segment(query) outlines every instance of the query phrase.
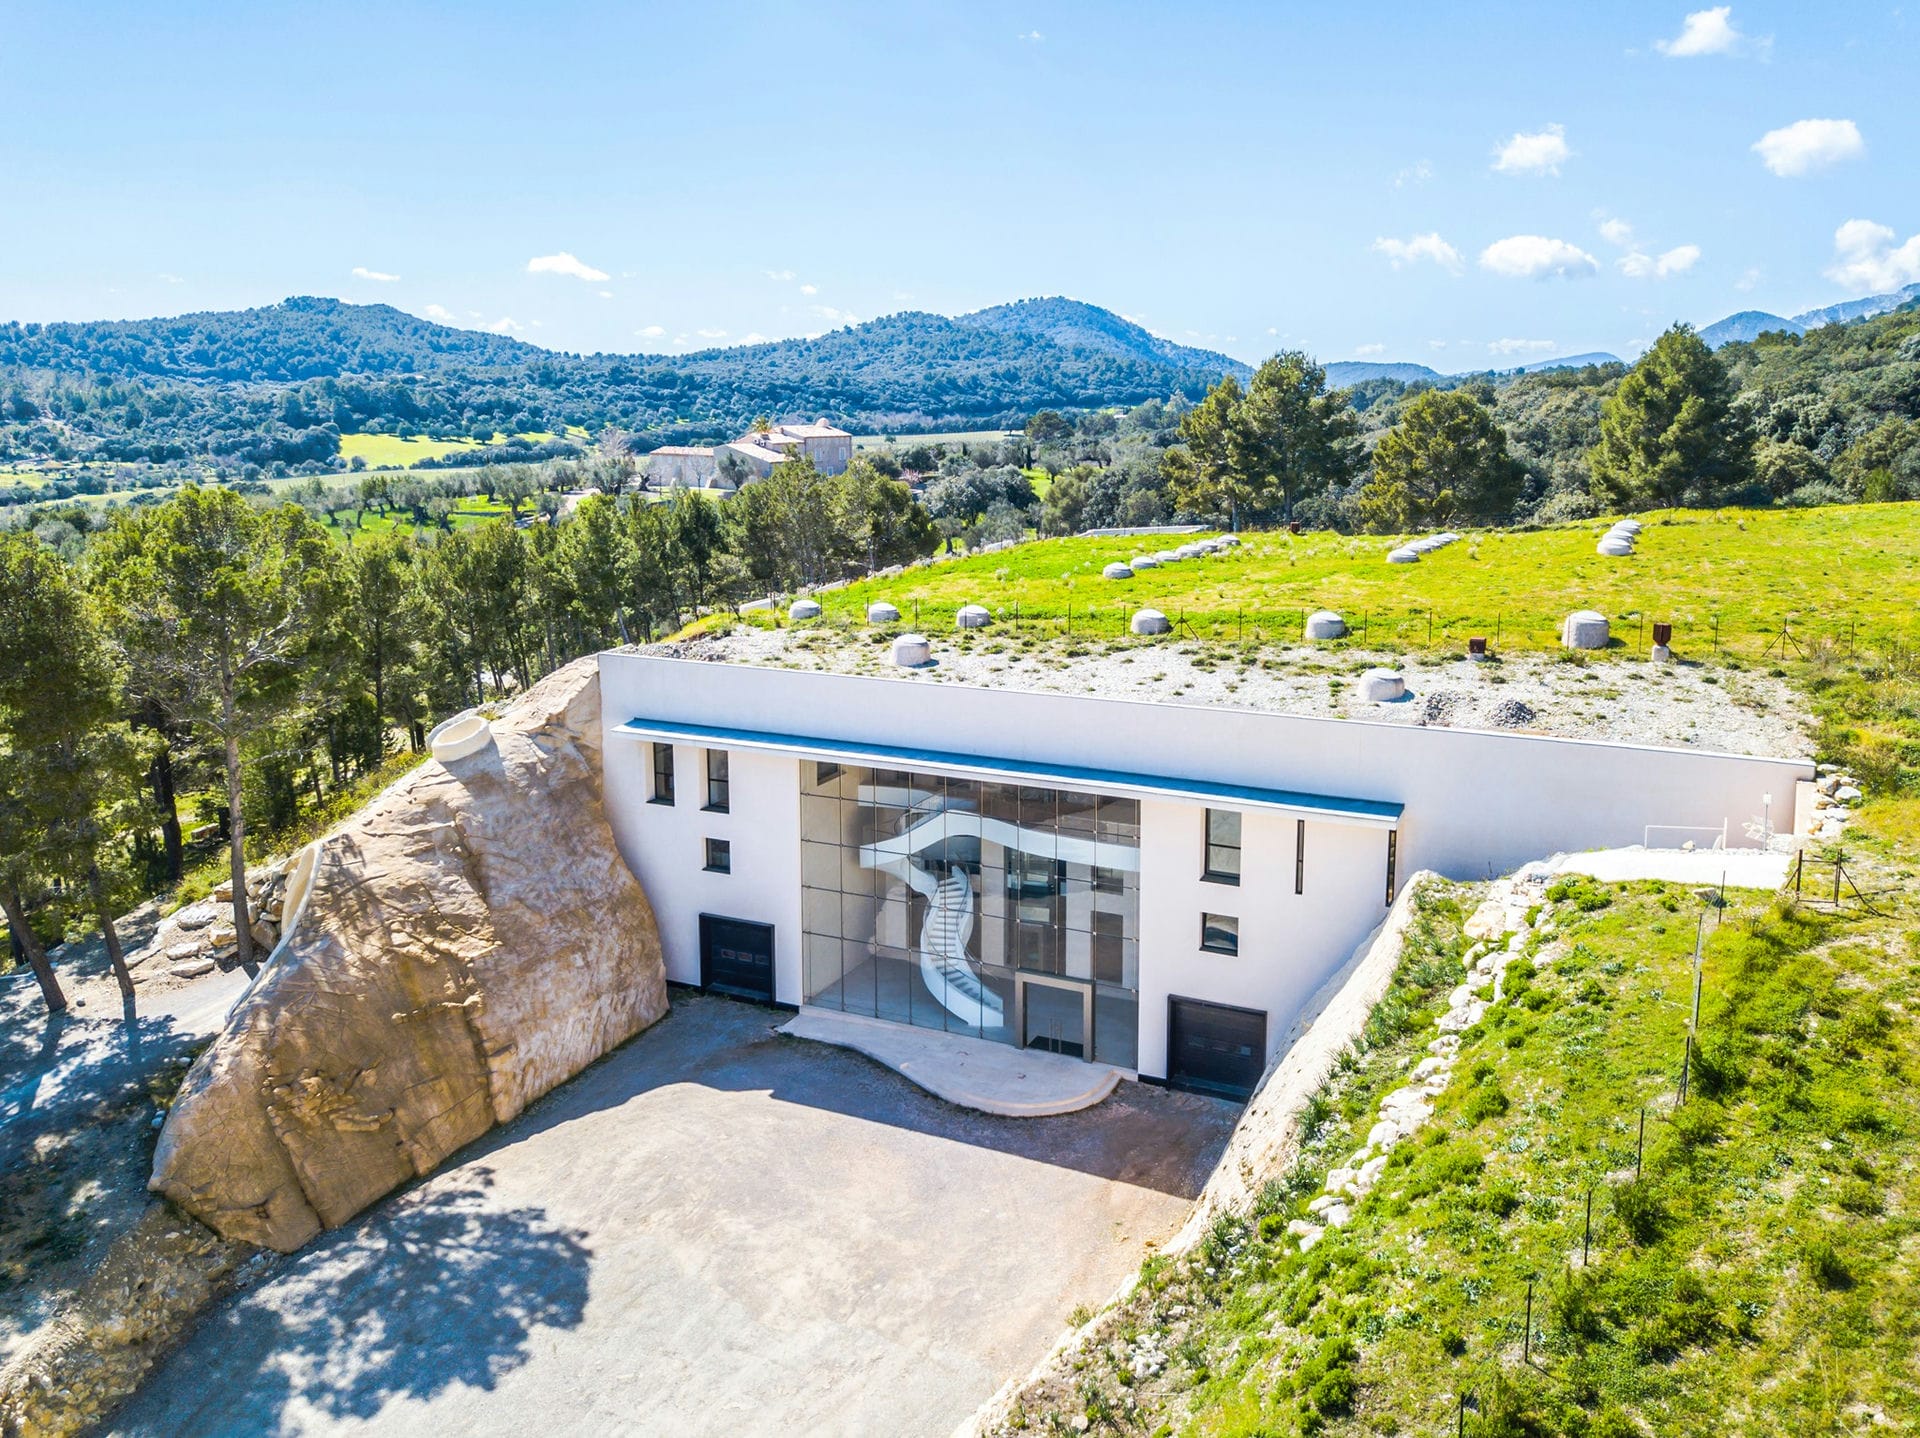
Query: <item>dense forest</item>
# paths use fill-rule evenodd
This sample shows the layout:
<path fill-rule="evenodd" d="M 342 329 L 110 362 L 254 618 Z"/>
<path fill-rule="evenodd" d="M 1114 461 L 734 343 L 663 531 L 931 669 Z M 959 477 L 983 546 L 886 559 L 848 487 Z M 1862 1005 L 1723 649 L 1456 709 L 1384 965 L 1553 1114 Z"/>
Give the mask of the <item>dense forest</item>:
<path fill-rule="evenodd" d="M 1247 372 L 1236 360 L 1168 343 L 1101 309 L 1064 300 L 1027 301 L 956 318 L 907 312 L 817 337 L 672 356 L 565 355 L 495 336 L 439 326 L 390 308 L 304 298 L 257 310 L 116 323 L 0 325 L 0 463 L 50 459 L 211 468 L 220 473 L 319 473 L 339 466 L 340 435 L 365 432 L 464 438 L 622 429 L 646 447 L 732 437 L 756 416 L 829 416 L 858 431 L 905 432 L 1016 426 L 1039 408 L 1080 409 L 1182 395 L 1195 399 L 1223 374 Z"/>

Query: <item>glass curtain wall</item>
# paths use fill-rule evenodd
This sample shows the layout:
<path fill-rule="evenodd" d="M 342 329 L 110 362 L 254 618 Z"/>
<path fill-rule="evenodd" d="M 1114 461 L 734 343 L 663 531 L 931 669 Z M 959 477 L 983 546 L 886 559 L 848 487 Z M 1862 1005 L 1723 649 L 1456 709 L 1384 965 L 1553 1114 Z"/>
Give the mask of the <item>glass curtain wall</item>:
<path fill-rule="evenodd" d="M 1139 814 L 1136 800 L 919 773 L 802 761 L 803 995 L 809 1004 L 1017 1045 L 1055 1048 L 1131 1069 L 1137 1064 Z M 1063 1004 L 1092 1018 L 1091 1036 L 1075 1028 L 1063 1043 L 1057 1018 L 1041 1033 L 1040 1013 L 1057 1014 Z"/>

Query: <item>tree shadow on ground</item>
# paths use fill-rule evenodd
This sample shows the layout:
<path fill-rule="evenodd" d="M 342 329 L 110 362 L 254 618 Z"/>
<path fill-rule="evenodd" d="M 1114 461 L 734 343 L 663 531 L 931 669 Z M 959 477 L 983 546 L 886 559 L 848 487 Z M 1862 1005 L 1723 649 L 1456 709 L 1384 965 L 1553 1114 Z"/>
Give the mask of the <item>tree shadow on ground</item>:
<path fill-rule="evenodd" d="M 116 1433 L 299 1432 L 311 1420 L 371 1419 L 396 1399 L 426 1400 L 455 1385 L 487 1391 L 528 1360 L 535 1330 L 577 1327 L 587 1305 L 591 1256 L 581 1232 L 553 1225 L 540 1208 L 490 1209 L 491 1169 L 473 1168 L 449 1180 L 431 1181 L 376 1207 L 360 1220 L 315 1241 L 268 1282 L 230 1301 L 205 1319 L 191 1340 L 152 1378 L 112 1425 Z"/>

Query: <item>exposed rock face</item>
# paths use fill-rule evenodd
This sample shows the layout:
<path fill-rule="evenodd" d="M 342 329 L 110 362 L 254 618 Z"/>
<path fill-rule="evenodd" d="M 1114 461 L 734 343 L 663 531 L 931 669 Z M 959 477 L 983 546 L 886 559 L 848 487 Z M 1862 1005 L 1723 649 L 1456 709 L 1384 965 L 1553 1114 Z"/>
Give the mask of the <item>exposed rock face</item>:
<path fill-rule="evenodd" d="M 598 669 L 589 658 L 549 676 L 493 721 L 494 742 L 468 757 L 415 770 L 322 842 L 309 894 L 290 936 L 189 1075 L 161 1133 L 151 1185 L 225 1235 L 288 1252 L 444 1158 L 660 1017 L 668 1008 L 660 943 L 650 904 L 617 852 L 602 806 Z"/>

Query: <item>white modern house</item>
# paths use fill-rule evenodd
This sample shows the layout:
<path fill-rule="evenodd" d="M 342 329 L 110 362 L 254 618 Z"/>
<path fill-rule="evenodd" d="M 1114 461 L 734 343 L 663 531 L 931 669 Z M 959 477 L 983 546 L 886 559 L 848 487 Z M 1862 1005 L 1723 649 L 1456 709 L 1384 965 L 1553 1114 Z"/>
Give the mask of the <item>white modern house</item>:
<path fill-rule="evenodd" d="M 1478 878 L 1560 851 L 1642 843 L 1650 826 L 1682 826 L 1740 843 L 1747 823 L 1791 812 L 1797 785 L 1814 777 L 1808 761 L 978 688 L 920 678 L 876 679 L 613 652 L 600 656 L 606 801 L 616 840 L 657 911 L 669 979 L 784 1005 L 809 1006 L 1070 1055 L 1197 1091 L 1244 1097 L 1311 997 L 1386 914 L 1402 878 L 1420 868 Z"/>
<path fill-rule="evenodd" d="M 734 487 L 719 463 L 723 456 L 732 456 L 752 478 L 768 478 L 774 467 L 792 457 L 809 458 L 824 475 L 838 475 L 849 467 L 853 451 L 853 435 L 821 418 L 811 423 L 793 422 L 773 424 L 719 446 L 662 446 L 644 457 L 647 479 L 655 488 L 695 488 L 728 490 Z"/>

